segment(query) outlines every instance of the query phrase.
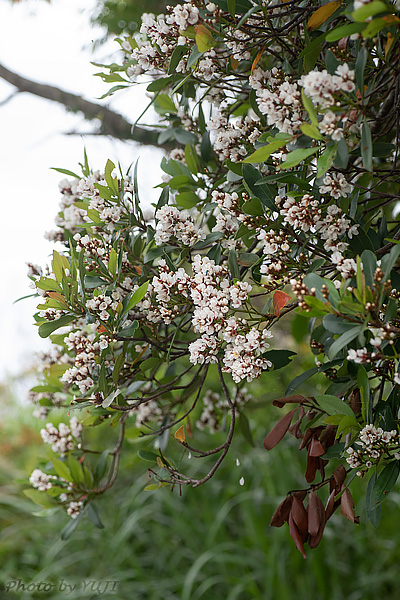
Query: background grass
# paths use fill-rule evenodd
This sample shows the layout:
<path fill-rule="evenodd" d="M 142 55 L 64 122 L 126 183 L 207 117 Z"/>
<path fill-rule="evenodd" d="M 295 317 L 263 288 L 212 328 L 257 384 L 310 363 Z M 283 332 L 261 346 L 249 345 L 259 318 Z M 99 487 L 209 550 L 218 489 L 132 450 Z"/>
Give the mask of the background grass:
<path fill-rule="evenodd" d="M 144 600 L 253 600 L 294 600 L 306 594 L 316 600 L 371 600 L 377 597 L 398 599 L 398 568 L 400 554 L 398 526 L 400 496 L 394 492 L 384 506 L 382 523 L 377 531 L 367 522 L 361 498 L 366 483 L 359 480 L 353 488 L 362 525 L 356 526 L 336 514 L 329 523 L 321 545 L 315 550 L 308 550 L 305 562 L 290 539 L 287 528 L 271 529 L 268 524 L 274 509 L 289 489 L 304 486 L 305 455 L 296 451 L 294 438 L 269 453 L 262 449 L 262 440 L 271 423 L 279 417 L 279 410 L 267 405 L 249 413 L 255 440 L 254 448 L 239 434 L 235 439 L 231 454 L 211 482 L 199 488 L 172 492 L 167 488 L 151 492 L 143 491 L 149 480 L 144 462 L 137 459 L 137 446 L 132 445 L 124 455 L 120 478 L 112 491 L 99 502 L 105 529 L 95 529 L 86 516 L 70 540 L 60 541 L 60 531 L 69 519 L 61 512 L 42 518 L 31 515 L 39 509 L 20 493 L 25 486 L 15 481 L 26 477 L 37 464 L 37 455 L 45 455 L 38 433 L 41 425 L 30 418 L 30 409 L 16 408 L 2 419 L 0 450 L 0 562 L 2 566 L 0 577 L 1 598 L 104 598 Z M 48 582 L 56 584 L 50 595 L 43 592 L 4 591 L 8 581 L 18 579 L 26 583 Z M 206 466 L 202 461 L 184 456 L 185 466 L 194 473 L 205 472 Z M 59 589 L 62 580 L 78 587 L 68 595 Z M 119 582 L 114 593 L 104 591 L 106 580 Z M 82 581 L 94 581 L 94 587 L 83 590 Z M 242 476 L 245 481 L 243 487 L 238 483 Z"/>

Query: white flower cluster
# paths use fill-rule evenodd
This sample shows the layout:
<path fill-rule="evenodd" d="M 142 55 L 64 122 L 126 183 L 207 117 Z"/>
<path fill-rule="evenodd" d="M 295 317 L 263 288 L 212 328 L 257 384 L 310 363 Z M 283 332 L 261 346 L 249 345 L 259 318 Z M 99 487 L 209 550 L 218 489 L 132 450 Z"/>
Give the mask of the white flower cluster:
<path fill-rule="evenodd" d="M 188 2 L 183 5 L 179 4 L 174 7 L 170 16 L 166 20 L 168 24 L 176 24 L 183 32 L 190 26 L 196 25 L 199 20 L 199 11 L 197 7 Z"/>
<path fill-rule="evenodd" d="M 76 231 L 76 228 L 84 222 L 85 218 L 85 211 L 75 206 L 75 202 L 80 199 L 79 182 L 77 178 L 69 180 L 64 178 L 59 184 L 59 189 L 62 195 L 59 205 L 59 212 L 55 219 L 55 223 L 59 228 L 66 229 L 70 231 Z M 52 240 L 57 240 L 59 236 L 59 232 L 48 232 L 46 235 L 47 239 Z"/>
<path fill-rule="evenodd" d="M 320 186 L 319 191 L 322 194 L 328 194 L 334 198 L 334 199 L 338 199 L 342 197 L 345 197 L 352 192 L 353 186 L 347 182 L 343 174 L 339 173 L 326 173 L 323 180 L 324 185 Z"/>
<path fill-rule="evenodd" d="M 228 402 L 226 398 L 208 389 L 202 398 L 203 408 L 200 418 L 196 423 L 196 427 L 201 430 L 208 428 L 211 434 L 217 432 L 221 427 L 223 418 L 229 408 Z M 235 416 L 239 417 L 239 409 L 248 402 L 254 398 L 246 392 L 248 388 L 244 387 L 237 391 L 237 392 L 233 402 L 235 409 Z"/>
<path fill-rule="evenodd" d="M 101 320 L 106 321 L 109 319 L 110 315 L 107 311 L 111 308 L 112 302 L 112 298 L 103 294 L 101 294 L 86 301 L 86 307 L 91 311 L 98 314 L 98 316 Z"/>
<path fill-rule="evenodd" d="M 57 453 L 64 455 L 69 451 L 74 449 L 76 441 L 80 439 L 82 430 L 82 426 L 76 417 L 72 417 L 69 426 L 63 423 L 59 424 L 58 429 L 51 423 L 46 424 L 46 428 L 41 430 L 40 433 L 42 438 L 45 443 L 51 444 L 52 450 Z"/>
<path fill-rule="evenodd" d="M 230 50 L 232 54 L 232 58 L 237 61 L 250 60 L 251 56 L 251 52 L 248 43 L 250 39 L 251 41 L 251 36 L 240 29 L 237 29 L 232 32 L 231 38 L 225 42 L 226 47 Z"/>
<path fill-rule="evenodd" d="M 81 501 L 71 501 L 68 506 L 67 509 L 67 514 L 73 519 L 77 518 L 81 511 L 83 506 L 83 502 Z"/>
<path fill-rule="evenodd" d="M 196 68 L 194 75 L 206 81 L 212 80 L 215 73 L 220 66 L 220 62 L 217 61 L 217 55 L 214 49 L 212 49 L 204 53 Z"/>
<path fill-rule="evenodd" d="M 32 486 L 40 491 L 45 491 L 53 487 L 53 483 L 49 480 L 56 478 L 54 476 L 50 476 L 39 469 L 35 469 L 30 476 L 29 480 Z"/>
<path fill-rule="evenodd" d="M 331 260 L 334 265 L 343 278 L 347 279 L 355 276 L 357 272 L 357 264 L 354 259 L 345 259 L 343 255 L 338 251 L 334 251 L 331 256 Z"/>
<path fill-rule="evenodd" d="M 136 415 L 136 420 L 135 424 L 138 429 L 149 422 L 157 421 L 158 422 L 162 416 L 162 411 L 159 405 L 153 400 L 140 404 L 138 407 L 132 409 L 129 413 L 131 415 Z"/>
<path fill-rule="evenodd" d="M 327 70 L 319 71 L 317 70 L 311 71 L 307 74 L 302 76 L 299 81 L 299 85 L 303 86 L 305 94 L 312 100 L 314 104 L 318 105 L 322 108 L 327 108 L 335 104 L 335 99 L 334 95 L 341 92 L 348 93 L 353 92 L 355 88 L 354 79 L 354 71 L 350 70 L 346 62 L 337 68 L 334 75 L 329 74 Z"/>
<path fill-rule="evenodd" d="M 319 131 L 323 134 L 331 137 L 333 141 L 340 141 L 343 137 L 343 128 L 337 125 L 342 117 L 334 113 L 333 111 L 327 110 L 322 119 L 319 123 L 318 126 Z"/>
<path fill-rule="evenodd" d="M 315 223 L 315 227 L 321 239 L 324 240 L 324 248 L 327 250 L 336 250 L 340 252 L 344 251 L 348 246 L 348 244 L 338 239 L 346 233 L 350 240 L 358 231 L 358 225 L 351 225 L 351 221 L 345 217 L 343 211 L 336 205 L 333 204 L 328 206 L 325 216 Z"/>
<path fill-rule="evenodd" d="M 345 459 L 351 468 L 358 468 L 363 466 L 368 469 L 381 458 L 383 454 L 394 450 L 399 449 L 399 439 L 397 430 L 385 431 L 381 427 L 376 428 L 373 424 L 367 424 L 361 431 L 359 435 L 359 441 L 354 444 L 355 448 L 351 447 L 347 448 L 348 457 Z M 394 455 L 396 459 L 398 457 Z"/>
<path fill-rule="evenodd" d="M 270 71 L 266 72 L 257 67 L 249 78 L 250 85 L 256 92 L 257 102 L 259 109 L 262 114 L 267 116 L 267 122 L 269 126 L 274 126 L 281 132 L 291 134 L 295 134 L 298 130 L 302 122 L 302 110 L 301 95 L 297 83 L 291 81 L 289 77 L 283 77 L 279 70 L 275 67 Z"/>
<path fill-rule="evenodd" d="M 157 211 L 155 216 L 157 223 L 154 238 L 156 245 L 161 245 L 170 241 L 171 237 L 175 237 L 180 242 L 188 246 L 192 246 L 203 237 L 200 227 L 196 226 L 191 215 L 185 210 L 179 210 L 173 206 L 165 205 Z"/>
<path fill-rule="evenodd" d="M 219 156 L 221 160 L 231 159 L 234 163 L 241 160 L 248 154 L 248 144 L 253 145 L 261 133 L 257 128 L 256 123 L 253 119 L 248 116 L 233 123 L 229 121 L 227 117 L 217 110 L 213 114 L 207 125 L 208 131 L 213 134 L 213 148 Z"/>
<path fill-rule="evenodd" d="M 108 339 L 104 336 L 100 336 L 99 340 L 95 341 L 95 334 L 87 334 L 82 329 L 75 332 L 70 332 L 68 336 L 64 338 L 68 350 L 75 352 L 76 356 L 74 362 L 74 366 L 66 371 L 60 380 L 69 385 L 76 384 L 79 388 L 81 393 L 88 391 L 94 384 L 91 376 L 96 366 L 96 356 L 103 350 L 108 347 Z"/>
<path fill-rule="evenodd" d="M 307 232 L 314 228 L 321 217 L 321 210 L 319 207 L 319 203 L 312 195 L 306 194 L 299 200 L 291 196 L 288 196 L 283 203 L 280 203 L 280 213 L 284 218 L 283 222 L 296 229 L 299 229 L 304 232 Z M 281 199 L 279 196 L 278 198 L 279 202 Z"/>
<path fill-rule="evenodd" d="M 261 356 L 269 347 L 269 344 L 265 341 L 271 338 L 272 334 L 269 330 L 265 329 L 261 332 L 252 327 L 245 335 L 236 332 L 236 327 L 232 322 L 230 326 L 228 333 L 224 335 L 225 339 L 229 338 L 231 340 L 226 349 L 223 360 L 224 366 L 224 370 L 231 373 L 234 381 L 238 383 L 245 378 L 249 382 L 258 377 L 262 371 L 272 367 L 272 363 Z M 232 331 L 235 331 L 233 336 Z"/>
<path fill-rule="evenodd" d="M 347 359 L 358 364 L 362 364 L 362 363 L 366 362 L 367 359 L 369 355 L 367 348 L 363 347 L 365 348 L 359 349 L 350 349 L 348 350 Z"/>

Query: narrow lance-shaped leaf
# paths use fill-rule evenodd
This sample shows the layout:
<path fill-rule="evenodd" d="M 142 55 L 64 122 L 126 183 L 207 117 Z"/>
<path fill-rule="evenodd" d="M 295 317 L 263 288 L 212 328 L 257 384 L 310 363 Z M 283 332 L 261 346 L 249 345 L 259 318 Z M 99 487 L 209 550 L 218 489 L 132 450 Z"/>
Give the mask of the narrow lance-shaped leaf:
<path fill-rule="evenodd" d="M 333 0 L 327 3 L 320 7 L 313 13 L 308 21 L 306 26 L 309 31 L 312 31 L 316 29 L 326 21 L 337 9 L 341 4 L 341 0 Z"/>
<path fill-rule="evenodd" d="M 293 409 L 293 410 L 286 414 L 274 427 L 264 440 L 263 444 L 266 449 L 270 450 L 280 442 L 288 430 L 294 414 L 297 409 Z"/>

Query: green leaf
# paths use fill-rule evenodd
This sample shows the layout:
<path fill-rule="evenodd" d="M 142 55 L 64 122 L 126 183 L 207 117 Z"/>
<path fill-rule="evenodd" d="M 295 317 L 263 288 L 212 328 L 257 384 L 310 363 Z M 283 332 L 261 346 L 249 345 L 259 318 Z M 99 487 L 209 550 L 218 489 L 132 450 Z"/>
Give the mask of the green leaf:
<path fill-rule="evenodd" d="M 317 178 L 322 177 L 328 170 L 331 166 L 335 158 L 337 149 L 337 144 L 332 144 L 334 145 L 327 146 L 322 155 L 318 158 L 317 163 Z"/>
<path fill-rule="evenodd" d="M 324 460 L 329 460 L 333 458 L 340 458 L 345 448 L 345 443 L 343 442 L 339 442 L 328 448 L 323 457 Z"/>
<path fill-rule="evenodd" d="M 334 163 L 338 168 L 345 169 L 348 164 L 349 156 L 348 147 L 345 139 L 341 138 L 337 145 L 337 151 L 336 155 L 334 159 Z"/>
<path fill-rule="evenodd" d="M 63 529 L 61 532 L 61 538 L 64 542 L 65 541 L 70 538 L 80 522 L 83 516 L 83 512 L 81 512 L 75 519 L 71 519 Z"/>
<path fill-rule="evenodd" d="M 188 47 L 184 45 L 177 45 L 172 53 L 168 70 L 168 74 L 173 74 L 182 57 L 188 52 Z"/>
<path fill-rule="evenodd" d="M 117 265 L 118 257 L 117 252 L 113 249 L 115 248 L 111 248 L 110 253 L 110 255 L 108 265 L 108 269 L 113 277 L 115 277 L 117 269 Z"/>
<path fill-rule="evenodd" d="M 228 11 L 232 17 L 235 17 L 236 1 L 237 0 L 227 0 Z"/>
<path fill-rule="evenodd" d="M 342 400 L 335 396 L 331 395 L 316 395 L 315 398 L 319 406 L 329 415 L 346 415 L 350 417 L 355 418 L 354 412 L 349 405 L 348 405 Z"/>
<path fill-rule="evenodd" d="M 237 260 L 236 251 L 234 250 L 230 250 L 229 252 L 228 259 L 229 271 L 230 269 L 231 274 L 234 279 L 238 279 L 240 278 L 240 274 L 239 265 Z"/>
<path fill-rule="evenodd" d="M 275 371 L 276 370 L 282 368 L 290 364 L 293 357 L 296 356 L 296 352 L 288 350 L 271 350 L 264 353 L 262 357 L 272 362 Z"/>
<path fill-rule="evenodd" d="M 318 367 L 314 367 L 314 368 L 308 370 L 293 379 L 286 388 L 285 395 L 286 396 L 290 395 L 299 388 L 301 384 L 318 372 Z"/>
<path fill-rule="evenodd" d="M 269 144 L 258 149 L 249 156 L 245 158 L 242 162 L 248 164 L 261 163 L 265 161 L 270 155 L 280 148 L 284 146 L 293 139 L 293 136 L 287 136 L 284 138 L 276 139 L 270 142 Z"/>
<path fill-rule="evenodd" d="M 105 528 L 101 520 L 100 513 L 100 512 L 97 506 L 94 502 L 92 502 L 87 505 L 87 512 L 88 516 L 92 522 L 97 528 L 101 529 Z"/>
<path fill-rule="evenodd" d="M 43 323 L 39 326 L 39 336 L 43 338 L 47 337 L 56 330 L 61 327 L 67 326 L 74 321 L 76 317 L 72 315 L 65 315 L 55 320 Z"/>
<path fill-rule="evenodd" d="M 356 325 L 351 329 L 342 334 L 330 347 L 328 351 L 329 358 L 332 359 L 346 346 L 360 334 L 363 329 L 363 325 Z"/>
<path fill-rule="evenodd" d="M 320 148 L 318 147 L 314 147 L 312 148 L 300 148 L 288 153 L 286 156 L 286 160 L 280 164 L 277 168 L 283 170 L 291 168 L 297 165 L 304 160 L 309 157 L 318 152 Z"/>
<path fill-rule="evenodd" d="M 80 179 L 80 176 L 73 172 L 65 169 L 51 167 L 51 169 L 63 174 L 70 176 L 77 179 Z"/>
<path fill-rule="evenodd" d="M 85 288 L 90 289 L 92 289 L 103 286 L 108 284 L 109 283 L 105 280 L 97 276 L 94 276 L 86 275 L 84 279 L 84 284 Z"/>
<path fill-rule="evenodd" d="M 157 462 L 158 455 L 152 452 L 145 450 L 139 450 L 137 453 L 138 457 L 142 459 L 143 460 L 150 462 Z"/>
<path fill-rule="evenodd" d="M 65 463 L 58 459 L 53 459 L 52 462 L 53 467 L 57 474 L 58 475 L 62 478 L 68 481 L 73 481 L 73 479 L 69 470 Z"/>
<path fill-rule="evenodd" d="M 134 293 L 130 299 L 127 306 L 124 312 L 128 312 L 142 300 L 146 294 L 149 285 L 149 281 L 147 281 L 141 285 Z"/>
<path fill-rule="evenodd" d="M 373 526 L 377 528 L 380 522 L 381 518 L 381 507 L 379 503 L 377 504 L 375 503 L 372 495 L 372 491 L 374 487 L 376 479 L 376 475 L 377 474 L 373 473 L 368 483 L 366 495 L 366 511 L 367 517 Z"/>
<path fill-rule="evenodd" d="M 164 111 L 172 113 L 176 113 L 177 111 L 176 107 L 173 101 L 169 95 L 165 94 L 158 94 L 158 95 L 155 101 L 155 105 L 159 106 Z"/>
<path fill-rule="evenodd" d="M 243 164 L 242 167 L 242 172 L 245 186 L 248 192 L 259 199 L 263 205 L 274 211 L 278 210 L 274 202 L 274 195 L 267 183 L 261 183 L 262 175 L 253 165 Z"/>
<path fill-rule="evenodd" d="M 72 477 L 74 482 L 78 484 L 85 484 L 85 479 L 82 464 L 71 455 L 73 454 L 69 454 L 67 458 L 67 463 Z"/>
<path fill-rule="evenodd" d="M 134 336 L 135 332 L 137 329 L 139 325 L 138 321 L 134 321 L 132 324 L 122 329 L 118 332 L 118 336 L 123 337 L 129 338 Z"/>
<path fill-rule="evenodd" d="M 306 135 L 312 139 L 321 140 L 323 139 L 323 137 L 318 129 L 315 125 L 311 125 L 307 123 L 302 123 L 300 127 L 301 131 Z"/>
<path fill-rule="evenodd" d="M 112 379 L 115 384 L 118 382 L 121 369 L 122 369 L 125 363 L 125 352 L 121 352 L 116 358 L 112 375 Z"/>
<path fill-rule="evenodd" d="M 175 198 L 177 206 L 187 209 L 193 208 L 199 202 L 199 198 L 196 194 L 195 192 L 189 191 L 187 192 L 183 192 L 179 194 L 177 194 L 176 198 Z"/>
<path fill-rule="evenodd" d="M 303 105 L 307 112 L 310 118 L 311 122 L 314 127 L 318 129 L 318 119 L 317 114 L 312 101 L 305 93 L 303 89 L 302 89 L 301 93 Z"/>
<path fill-rule="evenodd" d="M 326 41 L 330 42 L 334 42 L 351 35 L 357 33 L 361 32 L 365 27 L 365 23 L 352 23 L 340 26 L 327 33 L 326 37 Z"/>
<path fill-rule="evenodd" d="M 394 460 L 386 465 L 377 478 L 371 491 L 370 502 L 372 506 L 380 505 L 385 500 L 395 484 L 396 484 L 400 471 L 400 461 Z"/>
<path fill-rule="evenodd" d="M 351 15 L 354 21 L 358 22 L 365 21 L 370 17 L 383 12 L 388 12 L 388 6 L 383 2 L 379 0 L 375 0 L 372 2 L 370 2 L 362 6 L 356 10 Z"/>
<path fill-rule="evenodd" d="M 372 404 L 370 407 L 370 390 L 368 374 L 363 366 L 358 365 L 357 376 L 357 382 L 360 389 L 360 393 L 362 406 L 362 414 L 364 421 L 369 422 L 372 417 Z"/>
<path fill-rule="evenodd" d="M 368 53 L 367 49 L 364 44 L 359 50 L 355 64 L 355 72 L 356 82 L 362 98 L 364 96 L 364 72 L 368 57 Z"/>
<path fill-rule="evenodd" d="M 33 489 L 27 489 L 22 491 L 31 501 L 46 508 L 51 508 L 56 505 L 56 501 L 50 496 L 46 492 Z"/>
<path fill-rule="evenodd" d="M 364 168 L 372 172 L 373 168 L 372 161 L 372 140 L 371 131 L 368 123 L 365 119 L 362 126 L 361 137 L 361 154 L 363 161 Z"/>

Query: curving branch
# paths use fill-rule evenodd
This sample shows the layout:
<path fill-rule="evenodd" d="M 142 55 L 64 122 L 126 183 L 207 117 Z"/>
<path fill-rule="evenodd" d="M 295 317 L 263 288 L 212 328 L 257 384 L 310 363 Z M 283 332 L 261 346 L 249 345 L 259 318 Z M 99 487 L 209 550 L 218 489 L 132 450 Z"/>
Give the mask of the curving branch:
<path fill-rule="evenodd" d="M 8 69 L 0 63 L 0 77 L 17 88 L 17 92 L 27 92 L 35 95 L 61 104 L 68 110 L 74 112 L 81 112 L 86 120 L 99 120 L 101 124 L 97 134 L 108 136 L 124 140 L 131 140 L 141 144 L 155 146 L 167 149 L 169 144 L 157 144 L 158 132 L 145 129 L 141 127 L 135 127 L 120 114 L 100 104 L 86 100 L 80 96 L 53 86 L 36 82 L 21 76 Z M 14 94 L 6 100 L 12 99 L 11 98 Z"/>

